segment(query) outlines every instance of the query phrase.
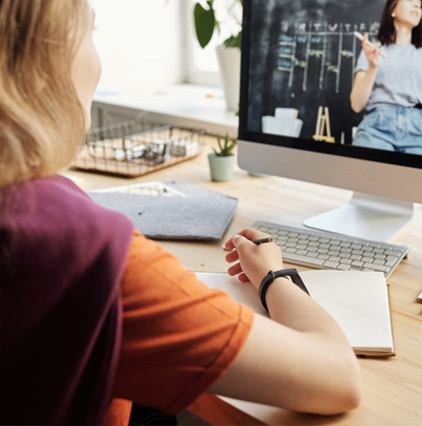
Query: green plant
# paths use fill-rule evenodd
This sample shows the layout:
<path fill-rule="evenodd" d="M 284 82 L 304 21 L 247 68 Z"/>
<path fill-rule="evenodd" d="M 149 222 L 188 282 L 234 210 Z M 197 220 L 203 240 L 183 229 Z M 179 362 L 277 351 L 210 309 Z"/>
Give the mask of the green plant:
<path fill-rule="evenodd" d="M 228 133 L 225 138 L 224 145 L 222 145 L 220 135 L 217 136 L 217 139 L 220 152 L 213 148 L 215 154 L 219 157 L 227 157 L 232 155 L 233 151 L 237 144 L 237 139 L 230 139 L 230 137 Z"/>
<path fill-rule="evenodd" d="M 218 19 L 214 6 L 214 1 L 222 1 L 220 0 L 207 0 L 208 9 L 204 7 L 199 3 L 196 4 L 194 10 L 194 16 L 195 28 L 198 41 L 201 47 L 204 48 L 208 45 L 212 38 L 216 29 L 220 32 L 221 23 Z M 241 48 L 241 35 L 242 37 L 241 23 L 233 12 L 234 7 L 238 4 L 243 5 L 243 0 L 233 0 L 233 3 L 229 6 L 227 8 L 228 13 L 233 17 L 240 26 L 240 30 L 237 31 L 224 41 L 223 44 L 226 47 L 234 47 Z"/>

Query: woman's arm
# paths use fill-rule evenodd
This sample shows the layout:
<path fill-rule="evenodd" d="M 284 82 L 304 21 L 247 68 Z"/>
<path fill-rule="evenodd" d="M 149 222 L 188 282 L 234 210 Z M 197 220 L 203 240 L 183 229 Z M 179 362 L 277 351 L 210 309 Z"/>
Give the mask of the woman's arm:
<path fill-rule="evenodd" d="M 367 43 L 368 39 L 368 34 L 366 34 L 362 43 L 362 47 L 369 62 L 369 67 L 366 72 L 360 71 L 356 74 L 355 82 L 352 90 L 351 97 L 350 97 L 352 109 L 357 113 L 361 112 L 366 107 L 373 89 L 378 70 L 379 62 L 379 51 L 380 43 L 372 47 Z"/>
<path fill-rule="evenodd" d="M 355 356 L 345 336 L 335 321 L 313 300 L 289 280 L 280 277 L 269 287 L 266 298 L 272 320 L 256 315 L 252 329 L 245 345 L 237 359 L 227 373 L 211 387 L 210 392 L 231 397 L 277 406 L 303 412 L 331 415 L 340 413 L 356 408 L 361 399 L 361 379 L 359 367 Z M 283 269 L 281 253 L 275 244 L 256 246 L 248 240 L 261 238 L 263 234 L 253 230 L 245 230 L 242 235 L 227 243 L 227 249 L 236 249 L 226 257 L 229 262 L 241 261 L 229 270 L 230 275 L 239 275 L 240 281 L 251 281 L 258 289 L 261 279 L 271 270 Z"/>

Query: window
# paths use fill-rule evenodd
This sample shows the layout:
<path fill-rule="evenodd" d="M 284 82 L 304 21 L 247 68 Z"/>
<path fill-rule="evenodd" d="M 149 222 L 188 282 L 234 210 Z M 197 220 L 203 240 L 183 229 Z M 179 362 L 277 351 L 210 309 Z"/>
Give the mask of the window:
<path fill-rule="evenodd" d="M 187 58 L 187 67 L 188 81 L 195 84 L 219 87 L 221 86 L 218 63 L 216 53 L 216 47 L 233 34 L 237 34 L 241 26 L 242 8 L 238 0 L 214 0 L 214 7 L 218 20 L 221 24 L 220 31 L 215 31 L 213 38 L 208 46 L 204 49 L 201 48 L 196 38 L 193 14 L 194 6 L 198 2 L 208 9 L 207 4 L 205 0 L 186 0 L 185 13 L 187 16 L 187 47 L 188 51 Z"/>

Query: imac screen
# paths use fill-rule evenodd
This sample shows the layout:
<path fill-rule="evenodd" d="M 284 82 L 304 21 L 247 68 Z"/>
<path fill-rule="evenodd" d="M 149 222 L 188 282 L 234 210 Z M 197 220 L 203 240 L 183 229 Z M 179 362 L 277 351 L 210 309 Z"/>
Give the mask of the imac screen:
<path fill-rule="evenodd" d="M 421 1 L 415 0 L 251 0 L 249 22 L 250 34 L 249 45 L 247 131 L 261 134 L 276 135 L 310 141 L 315 144 L 334 144 L 422 156 L 422 48 Z"/>

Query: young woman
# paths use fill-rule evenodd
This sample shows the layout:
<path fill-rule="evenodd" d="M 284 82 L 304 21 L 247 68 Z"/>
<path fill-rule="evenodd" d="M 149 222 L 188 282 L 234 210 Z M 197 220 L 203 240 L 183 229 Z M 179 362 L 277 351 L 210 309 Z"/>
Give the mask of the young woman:
<path fill-rule="evenodd" d="M 363 49 L 357 63 L 355 81 L 351 96 L 352 109 L 357 113 L 366 108 L 366 115 L 357 130 L 353 145 L 398 152 L 422 155 L 422 16 L 420 0 L 388 0 L 384 10 L 378 35 L 379 42 L 372 48 L 368 43 L 368 34 L 362 42 Z M 380 56 L 381 51 L 385 57 Z"/>
<path fill-rule="evenodd" d="M 89 127 L 91 102 L 100 76 L 101 66 L 92 41 L 94 15 L 86 0 L 0 0 L 0 384 L 0 424 L 102 424 L 113 399 L 121 398 L 158 408 L 168 413 L 178 413 L 205 391 L 309 413 L 336 414 L 355 408 L 359 404 L 361 387 L 358 363 L 343 333 L 333 319 L 307 295 L 286 278 L 277 278 L 269 287 L 266 298 L 272 320 L 265 318 L 234 302 L 221 291 L 210 290 L 159 245 L 134 232 L 131 223 L 124 217 L 96 206 L 80 189 L 56 173 L 72 161 L 83 141 L 83 135 Z M 249 241 L 265 235 L 249 228 L 227 241 L 229 274 L 258 287 L 268 271 L 284 269 L 281 253 L 274 243 L 257 246 Z"/>

